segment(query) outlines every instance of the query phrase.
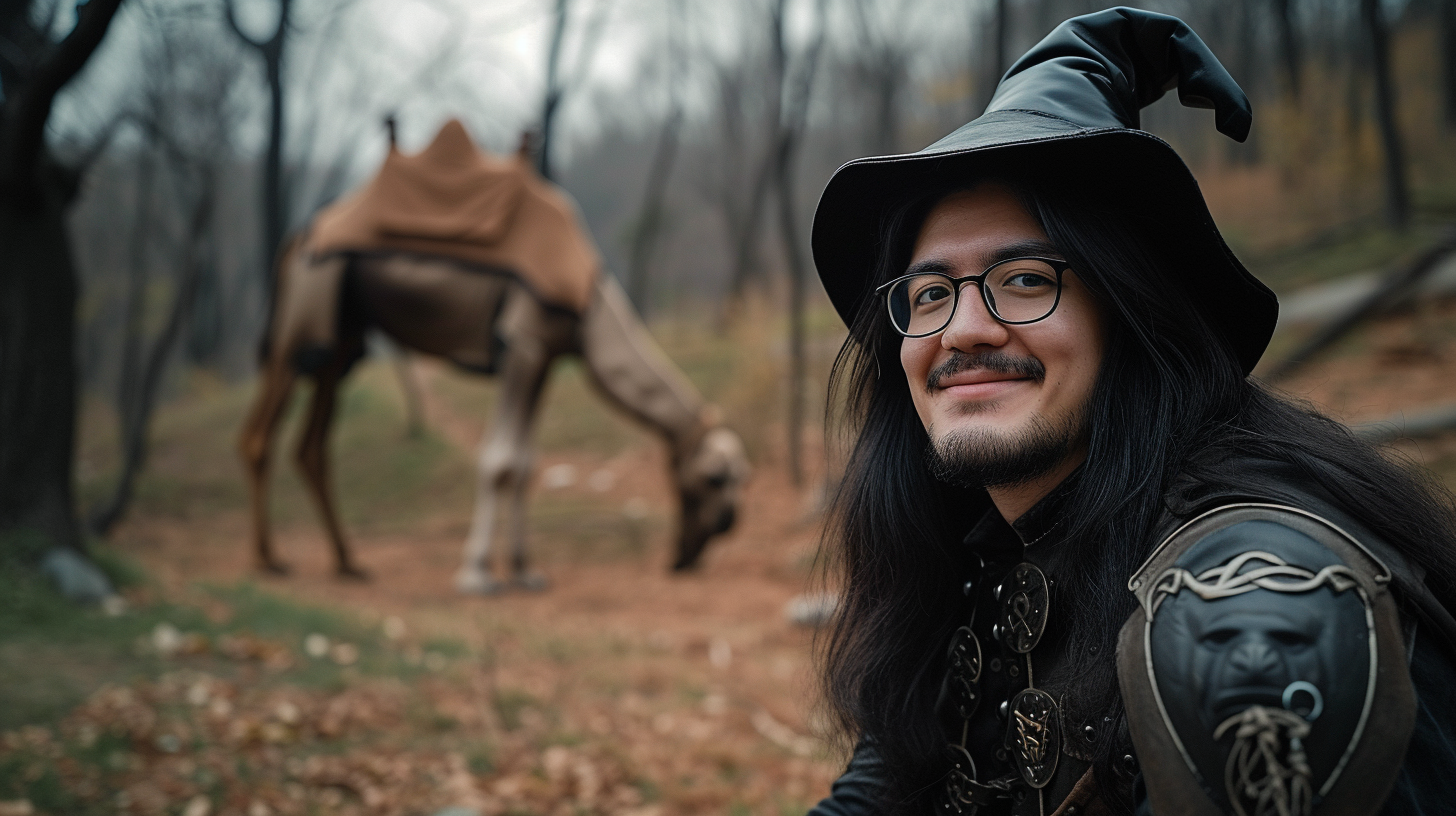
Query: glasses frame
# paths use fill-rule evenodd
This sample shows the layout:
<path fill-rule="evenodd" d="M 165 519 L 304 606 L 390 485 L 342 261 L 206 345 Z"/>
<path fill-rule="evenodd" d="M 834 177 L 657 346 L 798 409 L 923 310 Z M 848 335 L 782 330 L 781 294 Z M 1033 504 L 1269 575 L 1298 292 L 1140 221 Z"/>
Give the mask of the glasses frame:
<path fill-rule="evenodd" d="M 876 297 L 883 299 L 892 328 L 906 338 L 921 338 L 938 334 L 950 325 L 958 308 L 962 287 L 967 283 L 975 283 L 989 314 L 996 320 L 1005 325 L 1025 325 L 1042 321 L 1050 317 L 1059 305 L 1063 287 L 1063 274 L 1071 268 L 1071 264 L 1064 260 L 1037 256 L 1021 256 L 998 261 L 979 274 L 956 278 L 941 272 L 922 272 L 903 275 L 877 287 L 873 292 Z M 984 286 L 985 279 L 996 269 L 1009 263 L 1033 260 L 1048 264 L 1056 274 L 1057 291 L 1055 300 L 1046 314 L 1032 320 L 1018 321 L 1007 320 L 998 313 Z M 944 278 L 952 285 L 953 299 L 952 307 L 944 324 L 933 331 L 917 334 L 911 334 L 901 330 L 896 324 L 887 295 L 893 287 L 904 281 L 934 274 Z"/>

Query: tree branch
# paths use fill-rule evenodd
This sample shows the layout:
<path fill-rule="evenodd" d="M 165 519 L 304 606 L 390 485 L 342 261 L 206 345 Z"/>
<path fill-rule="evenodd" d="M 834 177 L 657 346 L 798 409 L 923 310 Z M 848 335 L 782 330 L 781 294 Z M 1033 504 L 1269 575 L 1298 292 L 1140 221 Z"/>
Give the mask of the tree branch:
<path fill-rule="evenodd" d="M 101 42 L 122 0 L 90 0 L 79 8 L 76 26 L 62 41 L 53 46 L 30 74 L 29 82 L 9 95 L 5 103 L 3 130 L 0 134 L 0 190 L 0 194 L 12 196 L 34 183 L 33 174 L 38 165 L 44 142 L 44 131 L 56 93 L 81 70 Z"/>
<path fill-rule="evenodd" d="M 611 0 L 599 0 L 586 24 L 583 28 L 583 33 L 577 49 L 577 58 L 572 77 L 560 85 L 562 92 L 573 90 L 581 86 L 589 75 L 591 65 L 605 29 L 611 8 Z"/>

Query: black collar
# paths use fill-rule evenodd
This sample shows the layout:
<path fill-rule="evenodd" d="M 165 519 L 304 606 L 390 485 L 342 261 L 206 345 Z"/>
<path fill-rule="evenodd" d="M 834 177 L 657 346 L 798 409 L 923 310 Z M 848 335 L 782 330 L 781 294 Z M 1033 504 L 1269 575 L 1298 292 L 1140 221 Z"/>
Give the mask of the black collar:
<path fill-rule="evenodd" d="M 1060 526 L 1064 518 L 1063 510 L 1067 501 L 1080 479 L 1082 469 L 1080 465 L 1032 507 L 1009 525 L 1026 547 L 1052 544 L 1065 535 L 1065 530 Z"/>

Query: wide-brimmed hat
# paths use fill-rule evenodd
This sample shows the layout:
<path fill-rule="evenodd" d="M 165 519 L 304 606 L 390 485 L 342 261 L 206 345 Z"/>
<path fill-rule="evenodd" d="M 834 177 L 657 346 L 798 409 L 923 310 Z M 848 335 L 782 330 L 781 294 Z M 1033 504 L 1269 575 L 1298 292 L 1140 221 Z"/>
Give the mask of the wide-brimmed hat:
<path fill-rule="evenodd" d="M 839 314 L 848 324 L 873 288 L 883 219 L 889 209 L 919 193 L 988 177 L 1013 180 L 1022 174 L 1085 187 L 1126 217 L 1163 262 L 1165 275 L 1182 277 L 1213 326 L 1230 341 L 1246 373 L 1257 363 L 1275 327 L 1278 305 L 1273 293 L 1245 269 L 1221 237 L 1191 172 L 1170 145 L 1139 127 L 1141 109 L 1175 87 L 1184 106 L 1213 108 L 1218 130 L 1239 141 L 1246 139 L 1253 116 L 1246 96 L 1200 38 L 1176 17 L 1128 8 L 1117 8 L 1069 19 L 1023 56 L 1006 72 L 984 114 L 917 153 L 858 159 L 839 168 L 826 186 L 815 215 L 812 237 L 814 259 L 824 285 Z"/>

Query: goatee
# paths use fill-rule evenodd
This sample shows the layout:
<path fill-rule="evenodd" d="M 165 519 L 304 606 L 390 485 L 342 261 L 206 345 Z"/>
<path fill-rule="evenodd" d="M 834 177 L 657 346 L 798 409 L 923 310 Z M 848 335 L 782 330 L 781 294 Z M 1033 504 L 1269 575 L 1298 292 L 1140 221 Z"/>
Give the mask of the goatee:
<path fill-rule="evenodd" d="M 1060 424 L 1054 424 L 1039 416 L 1032 416 L 1026 427 L 1017 433 L 1006 435 L 983 429 L 971 429 L 952 432 L 937 438 L 933 428 L 929 429 L 931 438 L 926 451 L 927 466 L 936 479 L 961 487 L 976 488 L 1025 484 L 1053 470 L 1071 455 L 1079 438 L 1082 424 L 1079 417 L 1072 417 Z"/>

